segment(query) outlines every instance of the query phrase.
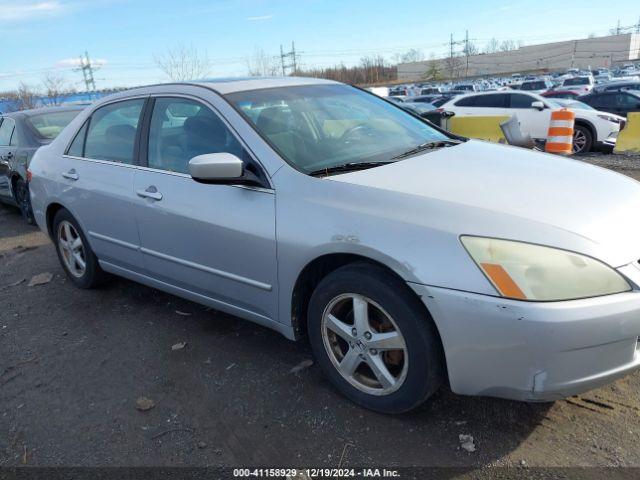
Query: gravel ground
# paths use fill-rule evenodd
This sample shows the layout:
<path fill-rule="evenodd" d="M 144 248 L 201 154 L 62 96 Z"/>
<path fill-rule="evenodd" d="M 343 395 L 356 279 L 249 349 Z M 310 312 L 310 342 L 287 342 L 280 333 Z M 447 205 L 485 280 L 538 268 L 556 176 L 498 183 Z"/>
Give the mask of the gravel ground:
<path fill-rule="evenodd" d="M 36 228 L 24 225 L 14 208 L 0 206 L 0 466 L 32 465 L 47 466 L 197 466 L 201 465 L 252 466 L 456 466 L 474 468 L 491 465 L 565 466 L 640 466 L 639 372 L 604 388 L 550 404 L 530 404 L 454 395 L 445 388 L 416 412 L 398 416 L 384 416 L 358 408 L 335 392 L 314 365 L 292 374 L 292 368 L 311 357 L 305 343 L 292 343 L 272 331 L 119 278 L 98 290 L 78 291 L 65 278 L 51 244 Z M 582 159 L 640 178 L 640 156 L 594 155 Z M 475 452 L 460 449 L 460 434 L 473 436 Z M 52 280 L 36 286 L 27 286 L 34 275 L 52 273 Z M 142 412 L 135 405 L 140 397 L 147 397 L 155 406 Z M 184 348 L 171 349 L 183 341 Z"/>

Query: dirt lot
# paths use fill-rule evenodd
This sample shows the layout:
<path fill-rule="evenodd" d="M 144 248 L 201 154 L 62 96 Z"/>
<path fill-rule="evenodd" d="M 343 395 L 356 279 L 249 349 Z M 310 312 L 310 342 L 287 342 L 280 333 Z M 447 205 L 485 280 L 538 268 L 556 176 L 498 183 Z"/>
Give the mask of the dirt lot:
<path fill-rule="evenodd" d="M 494 399 L 457 396 L 444 389 L 418 411 L 400 416 L 383 416 L 356 407 L 333 390 L 314 365 L 294 374 L 290 369 L 311 357 L 308 345 L 290 342 L 271 331 L 120 278 L 98 290 L 78 291 L 65 278 L 50 242 L 35 228 L 24 225 L 14 208 L 0 206 L 0 465 L 83 466 L 110 465 L 339 466 L 454 466 L 517 465 L 539 466 L 640 465 L 639 372 L 605 388 L 551 404 L 526 404 Z M 640 180 L 640 158 L 595 155 L 584 160 L 615 168 Z M 460 449 L 458 434 L 473 435 L 477 451 L 470 453 Z M 143 395 L 155 401 L 155 407 L 145 413 L 136 409 L 136 400 Z M 34 275 L 48 272 L 54 275 L 50 282 L 37 286 L 27 286 Z M 183 349 L 171 350 L 179 342 L 187 342 Z"/>

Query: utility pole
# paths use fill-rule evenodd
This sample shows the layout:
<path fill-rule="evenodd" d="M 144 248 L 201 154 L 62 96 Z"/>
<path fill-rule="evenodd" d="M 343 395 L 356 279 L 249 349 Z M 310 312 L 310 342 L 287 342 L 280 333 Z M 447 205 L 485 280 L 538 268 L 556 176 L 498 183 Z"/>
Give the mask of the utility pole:
<path fill-rule="evenodd" d="M 466 61 L 465 78 L 468 77 L 469 61 L 469 39 L 468 30 L 466 30 L 465 39 L 465 47 Z"/>
<path fill-rule="evenodd" d="M 284 46 L 280 45 L 280 55 L 281 61 L 282 75 L 284 76 L 286 75 L 285 68 L 285 60 L 284 62 L 285 56 L 283 51 L 283 47 Z"/>
<path fill-rule="evenodd" d="M 95 91 L 96 89 L 95 81 L 93 73 L 96 68 L 94 66 L 89 57 L 88 52 L 85 51 L 84 58 L 81 54 L 79 57 L 79 67 L 73 70 L 77 71 L 81 71 L 83 76 L 83 80 L 85 85 L 86 91 Z"/>
<path fill-rule="evenodd" d="M 617 24 L 616 31 L 616 35 L 620 35 L 621 30 L 620 19 L 618 19 Z"/>
<path fill-rule="evenodd" d="M 282 75 L 287 76 L 287 69 L 291 69 L 291 73 L 296 74 L 298 67 L 298 56 L 299 52 L 296 53 L 295 44 L 292 40 L 291 51 L 285 53 L 281 44 L 280 47 L 280 52 Z"/>

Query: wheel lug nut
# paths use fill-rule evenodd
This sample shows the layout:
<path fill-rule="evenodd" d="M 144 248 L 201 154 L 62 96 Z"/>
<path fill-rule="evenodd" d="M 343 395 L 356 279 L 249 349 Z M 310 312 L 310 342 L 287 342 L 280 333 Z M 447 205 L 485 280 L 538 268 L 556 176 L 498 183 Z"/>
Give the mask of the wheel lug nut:
<path fill-rule="evenodd" d="M 364 337 L 368 340 L 370 340 L 372 337 L 371 333 L 369 332 L 365 332 Z"/>
<path fill-rule="evenodd" d="M 357 336 L 357 332 L 356 328 L 352 328 L 352 334 L 353 336 Z"/>
<path fill-rule="evenodd" d="M 376 349 L 371 349 L 370 352 L 371 355 L 377 355 L 377 353 L 378 353 Z"/>

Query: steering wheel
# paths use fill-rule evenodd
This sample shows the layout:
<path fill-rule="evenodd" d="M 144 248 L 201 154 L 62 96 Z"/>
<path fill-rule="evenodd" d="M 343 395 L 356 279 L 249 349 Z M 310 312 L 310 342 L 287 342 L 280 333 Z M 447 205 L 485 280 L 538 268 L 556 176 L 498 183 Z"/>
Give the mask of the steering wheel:
<path fill-rule="evenodd" d="M 353 135 L 366 135 L 369 130 L 369 137 L 373 133 L 370 126 L 366 124 L 358 124 L 349 128 L 340 136 L 339 140 L 344 143 L 348 143 Z"/>

